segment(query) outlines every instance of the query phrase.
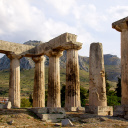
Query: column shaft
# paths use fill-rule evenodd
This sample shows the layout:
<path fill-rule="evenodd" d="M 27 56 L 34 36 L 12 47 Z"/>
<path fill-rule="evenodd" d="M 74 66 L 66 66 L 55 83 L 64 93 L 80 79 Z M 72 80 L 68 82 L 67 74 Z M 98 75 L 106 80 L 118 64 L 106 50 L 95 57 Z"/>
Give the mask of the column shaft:
<path fill-rule="evenodd" d="M 123 29 L 121 33 L 121 79 L 122 93 L 121 104 L 124 105 L 128 105 L 128 29 Z"/>
<path fill-rule="evenodd" d="M 10 59 L 10 74 L 9 89 L 9 101 L 11 101 L 12 105 L 12 107 L 16 108 L 20 108 L 20 63 L 19 59 L 15 58 L 11 58 L 13 59 Z"/>
<path fill-rule="evenodd" d="M 104 61 L 102 45 L 101 43 L 92 43 L 90 47 L 89 65 L 89 105 L 92 106 L 107 106 L 106 90 L 105 75 Z"/>
<path fill-rule="evenodd" d="M 57 56 L 50 56 L 49 59 L 49 64 L 48 79 L 48 94 L 47 107 L 61 107 L 60 94 L 60 68 L 59 57 Z"/>
<path fill-rule="evenodd" d="M 66 70 L 66 83 L 65 98 L 65 108 L 70 109 L 72 107 L 79 107 L 81 106 L 80 97 L 80 89 L 79 74 L 79 70 L 78 55 L 78 50 L 73 49 L 69 49 L 68 51 L 67 49 L 67 55 Z"/>
<path fill-rule="evenodd" d="M 42 57 L 33 57 L 33 59 L 35 63 L 35 70 L 34 83 L 33 98 L 33 107 L 45 107 L 45 76 L 44 63 L 45 59 L 44 56 L 40 56 Z"/>

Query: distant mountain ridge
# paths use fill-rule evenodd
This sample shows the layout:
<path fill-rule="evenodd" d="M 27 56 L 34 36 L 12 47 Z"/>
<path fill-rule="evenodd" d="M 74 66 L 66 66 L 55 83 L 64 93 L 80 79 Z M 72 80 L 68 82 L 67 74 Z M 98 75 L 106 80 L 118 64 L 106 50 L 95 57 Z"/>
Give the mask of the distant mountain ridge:
<path fill-rule="evenodd" d="M 107 73 L 108 77 L 109 80 L 112 81 L 117 81 L 117 79 L 120 75 L 121 74 L 120 71 L 120 57 L 119 59 L 116 55 L 106 54 L 105 56 L 104 54 L 104 59 L 105 69 Z M 24 57 L 20 59 L 20 68 L 23 69 L 30 69 L 35 67 L 35 63 L 33 61 L 30 57 Z M 89 72 L 89 57 L 80 56 L 79 54 L 79 66 L 80 70 L 85 70 L 83 71 Z M 10 67 L 10 61 L 5 54 L 1 59 L 0 57 L 0 70 L 2 70 L 9 69 Z M 64 55 L 60 57 L 60 67 L 62 68 L 66 68 L 66 51 L 64 51 L 63 54 Z M 35 46 L 40 44 L 41 43 L 43 42 L 39 41 L 31 41 L 31 40 L 26 42 L 23 44 L 29 45 L 33 45 Z M 46 56 L 45 66 L 48 66 L 49 62 L 49 58 Z"/>

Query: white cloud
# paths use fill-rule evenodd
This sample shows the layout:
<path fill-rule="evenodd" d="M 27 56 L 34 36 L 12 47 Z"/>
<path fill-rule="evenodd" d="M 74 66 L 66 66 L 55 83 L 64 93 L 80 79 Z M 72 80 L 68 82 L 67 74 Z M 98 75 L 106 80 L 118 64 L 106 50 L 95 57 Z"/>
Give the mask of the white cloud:
<path fill-rule="evenodd" d="M 108 12 L 110 17 L 112 18 L 110 19 L 114 19 L 118 20 L 127 16 L 128 16 L 128 6 L 112 6 L 114 7 L 110 7 L 107 11 Z"/>
<path fill-rule="evenodd" d="M 74 6 L 75 2 L 75 0 L 46 0 L 44 1 L 54 6 L 54 8 L 58 10 L 58 12 L 62 14 L 63 15 L 65 15 L 69 13 L 70 9 Z"/>

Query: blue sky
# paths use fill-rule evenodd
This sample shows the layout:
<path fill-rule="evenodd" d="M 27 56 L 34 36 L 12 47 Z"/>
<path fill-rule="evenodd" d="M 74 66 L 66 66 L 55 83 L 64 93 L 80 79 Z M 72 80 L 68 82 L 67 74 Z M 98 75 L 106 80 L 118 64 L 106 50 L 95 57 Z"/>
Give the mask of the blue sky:
<path fill-rule="evenodd" d="M 77 41 L 83 43 L 83 47 L 79 52 L 80 55 L 85 56 L 89 56 L 89 47 L 92 42 L 99 42 L 103 44 L 103 50 L 104 54 L 112 54 L 116 55 L 120 58 L 120 33 L 113 29 L 112 30 L 111 24 L 116 21 L 127 16 L 128 16 L 128 0 L 109 0 L 105 1 L 101 0 L 0 0 L 0 40 L 4 40 L 6 41 L 19 43 L 23 43 L 29 40 L 40 40 L 46 42 L 55 37 L 66 32 L 72 33 L 77 35 Z"/>

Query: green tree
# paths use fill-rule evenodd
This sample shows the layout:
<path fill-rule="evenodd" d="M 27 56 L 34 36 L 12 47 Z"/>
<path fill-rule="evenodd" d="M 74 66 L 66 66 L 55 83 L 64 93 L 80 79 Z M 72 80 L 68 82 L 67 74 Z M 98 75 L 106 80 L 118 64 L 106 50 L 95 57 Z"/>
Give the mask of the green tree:
<path fill-rule="evenodd" d="M 33 103 L 33 98 L 31 93 L 29 96 L 29 101 L 32 105 Z"/>
<path fill-rule="evenodd" d="M 84 87 L 80 87 L 80 94 L 81 106 L 85 106 L 86 102 L 87 102 L 86 99 L 87 99 L 89 95 L 88 90 L 87 91 Z M 65 103 L 65 85 L 63 85 L 61 89 L 61 106 L 64 107 Z"/>
<path fill-rule="evenodd" d="M 117 86 L 115 90 L 116 91 L 116 95 L 119 97 L 121 97 L 121 78 L 118 77 L 118 81 Z"/>
<path fill-rule="evenodd" d="M 110 94 L 109 93 L 110 88 L 110 84 L 108 82 L 108 78 L 107 73 L 105 73 L 105 77 L 106 87 L 106 95 Z"/>
<path fill-rule="evenodd" d="M 21 100 L 21 107 L 24 107 L 22 108 L 27 107 L 32 107 L 32 105 L 30 101 L 29 103 L 29 99 L 23 98 Z"/>

